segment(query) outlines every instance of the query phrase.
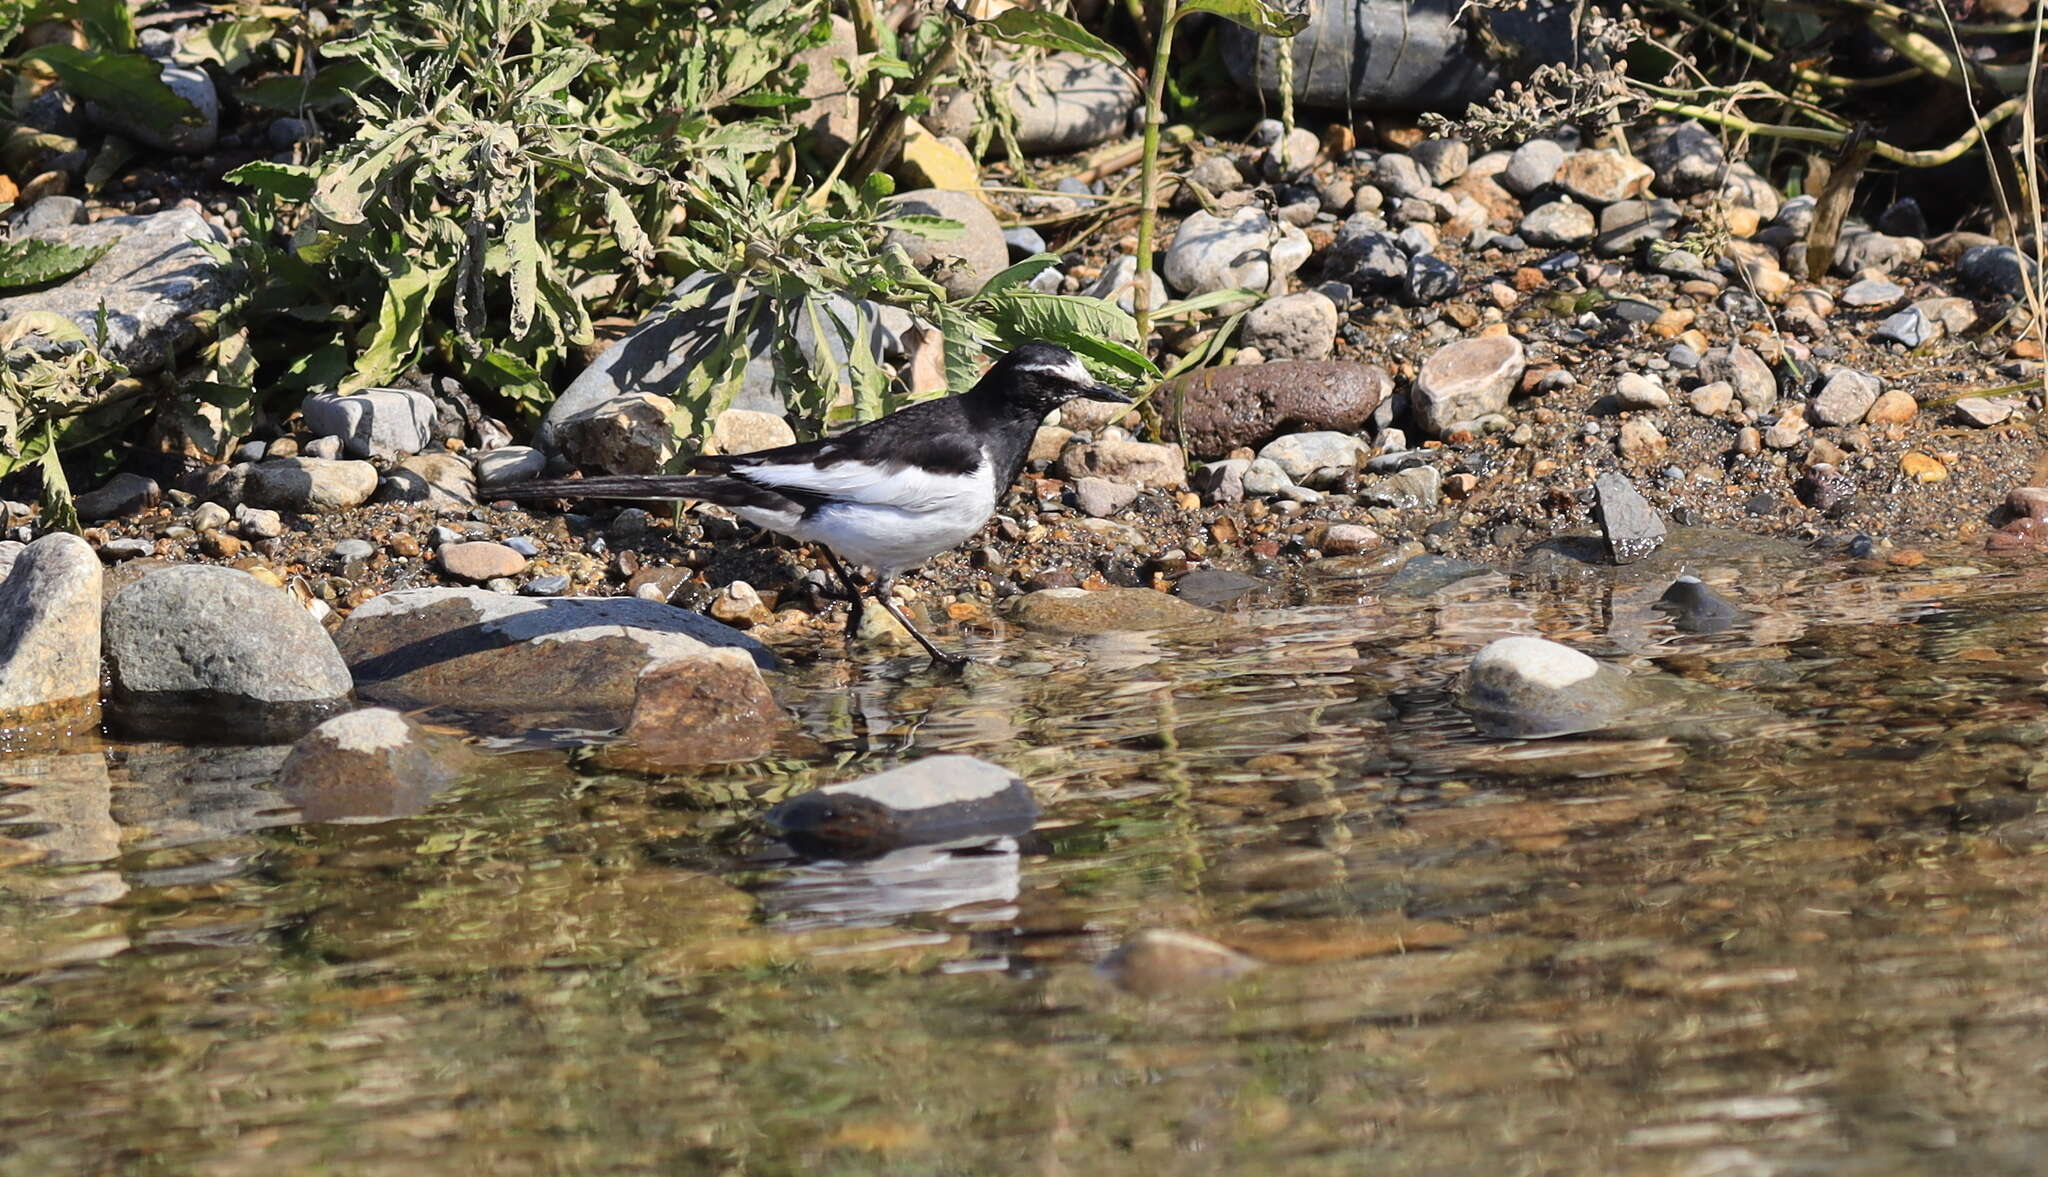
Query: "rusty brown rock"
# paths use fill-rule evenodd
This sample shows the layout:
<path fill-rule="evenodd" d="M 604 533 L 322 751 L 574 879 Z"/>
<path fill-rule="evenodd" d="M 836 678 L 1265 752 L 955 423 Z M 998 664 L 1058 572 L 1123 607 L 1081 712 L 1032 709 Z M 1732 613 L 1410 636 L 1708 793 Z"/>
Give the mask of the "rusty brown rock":
<path fill-rule="evenodd" d="M 711 650 L 695 656 L 656 663 L 639 674 L 634 703 L 623 734 L 625 744 L 605 749 L 599 756 L 606 767 L 639 772 L 669 772 L 716 764 L 749 761 L 774 752 L 791 725 L 751 657 L 738 650 Z"/>
<path fill-rule="evenodd" d="M 1189 373 L 1163 386 L 1154 398 L 1166 418 L 1169 435 L 1178 437 L 1193 457 L 1204 460 L 1219 459 L 1238 447 L 1258 447 L 1286 433 L 1323 430 L 1354 431 L 1364 427 L 1381 401 L 1391 393 L 1391 377 L 1377 365 L 1338 361 L 1283 361 L 1243 367 L 1216 368 Z"/>

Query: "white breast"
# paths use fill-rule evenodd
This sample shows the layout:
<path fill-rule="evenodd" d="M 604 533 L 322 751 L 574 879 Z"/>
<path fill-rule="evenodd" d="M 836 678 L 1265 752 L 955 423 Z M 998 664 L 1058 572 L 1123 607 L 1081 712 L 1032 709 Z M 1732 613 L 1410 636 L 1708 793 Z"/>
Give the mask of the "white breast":
<path fill-rule="evenodd" d="M 992 463 L 985 457 L 973 473 L 962 475 L 934 474 L 922 471 L 894 472 L 884 480 L 857 485 L 853 495 L 819 486 L 805 488 L 835 495 L 835 500 L 818 508 L 806 518 L 785 524 L 762 522 L 797 538 L 826 545 L 844 559 L 891 576 L 961 544 L 979 532 L 995 509 Z"/>

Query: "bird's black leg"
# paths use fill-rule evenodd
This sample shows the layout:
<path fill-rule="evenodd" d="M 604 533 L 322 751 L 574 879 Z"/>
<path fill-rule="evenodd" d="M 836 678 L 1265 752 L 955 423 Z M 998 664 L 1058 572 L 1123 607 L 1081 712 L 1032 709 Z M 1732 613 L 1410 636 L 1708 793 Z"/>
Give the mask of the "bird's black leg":
<path fill-rule="evenodd" d="M 825 558 L 845 589 L 850 606 L 850 610 L 845 632 L 849 640 L 858 634 L 863 611 L 861 586 L 849 573 L 830 549 L 821 545 L 817 549 L 824 554 Z"/>
<path fill-rule="evenodd" d="M 894 603 L 891 593 L 894 577 L 886 574 L 878 577 L 873 587 L 873 594 L 876 601 L 887 612 L 928 652 L 934 665 L 942 665 L 956 670 L 971 661 L 964 655 L 949 654 L 944 652 L 912 624 L 908 617 Z"/>

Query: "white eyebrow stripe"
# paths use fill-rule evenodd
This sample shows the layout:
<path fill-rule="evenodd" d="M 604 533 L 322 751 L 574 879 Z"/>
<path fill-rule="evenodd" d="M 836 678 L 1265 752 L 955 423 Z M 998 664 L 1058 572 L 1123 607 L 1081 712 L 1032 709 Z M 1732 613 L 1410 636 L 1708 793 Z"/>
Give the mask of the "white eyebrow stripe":
<path fill-rule="evenodd" d="M 1078 358 L 1073 358 L 1058 364 L 1023 364 L 1018 366 L 1017 371 L 1057 375 L 1080 384 L 1092 384 L 1095 380 Z"/>

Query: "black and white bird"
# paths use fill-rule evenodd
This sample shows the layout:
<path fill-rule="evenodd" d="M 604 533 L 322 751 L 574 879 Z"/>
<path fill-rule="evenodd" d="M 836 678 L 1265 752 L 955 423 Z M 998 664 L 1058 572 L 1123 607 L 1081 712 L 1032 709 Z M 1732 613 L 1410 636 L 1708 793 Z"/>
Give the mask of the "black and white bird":
<path fill-rule="evenodd" d="M 1095 380 L 1075 353 L 1053 344 L 1030 341 L 999 358 L 972 389 L 961 395 L 921 402 L 830 438 L 744 454 L 701 457 L 691 465 L 700 474 L 612 476 L 529 482 L 495 492 L 512 499 L 579 498 L 704 501 L 724 507 L 753 524 L 821 547 L 852 601 L 847 633 L 858 630 L 862 610 L 861 589 L 840 560 L 874 569 L 873 598 L 923 646 L 935 663 L 959 666 L 966 658 L 945 653 L 912 624 L 889 594 L 896 576 L 978 534 L 1024 466 L 1036 429 L 1049 412 L 1078 397 L 1129 404 L 1128 396 Z"/>

